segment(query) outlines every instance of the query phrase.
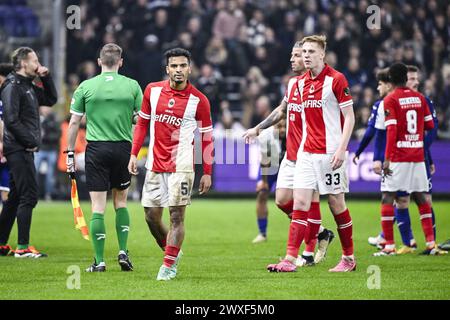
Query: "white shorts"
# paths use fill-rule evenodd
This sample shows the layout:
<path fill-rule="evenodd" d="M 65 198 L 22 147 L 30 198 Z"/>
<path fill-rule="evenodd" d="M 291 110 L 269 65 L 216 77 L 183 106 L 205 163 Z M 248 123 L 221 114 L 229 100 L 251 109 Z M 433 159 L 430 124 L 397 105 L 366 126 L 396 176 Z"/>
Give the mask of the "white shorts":
<path fill-rule="evenodd" d="M 282 161 L 279 169 L 276 187 L 278 189 L 280 188 L 293 189 L 294 185 L 294 179 L 296 162 L 294 161 L 288 160 L 285 156 Z"/>
<path fill-rule="evenodd" d="M 191 202 L 191 196 L 195 173 L 182 172 L 168 173 L 158 173 L 147 170 L 142 193 L 142 198 L 141 203 L 143 207 L 160 207 L 183 206 L 189 205 Z"/>
<path fill-rule="evenodd" d="M 416 192 L 428 192 L 429 188 L 429 184 L 426 172 L 425 162 L 390 162 L 390 168 L 392 171 L 392 176 L 383 176 L 381 184 L 381 191 L 390 192 L 405 191 L 409 193 Z"/>
<path fill-rule="evenodd" d="M 341 167 L 333 171 L 330 162 L 334 154 L 316 154 L 305 152 L 299 152 L 296 164 L 294 182 L 294 189 L 312 189 L 319 192 L 321 195 L 328 194 L 336 194 L 345 193 L 349 191 L 347 172 L 347 164 L 348 152 L 346 152 L 344 161 Z"/>

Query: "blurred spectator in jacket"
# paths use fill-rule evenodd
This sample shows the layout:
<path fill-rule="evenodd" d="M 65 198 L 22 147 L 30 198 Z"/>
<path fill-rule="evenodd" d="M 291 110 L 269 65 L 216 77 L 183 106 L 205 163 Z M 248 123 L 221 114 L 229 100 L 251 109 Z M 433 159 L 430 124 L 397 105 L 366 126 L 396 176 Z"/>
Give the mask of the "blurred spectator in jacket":
<path fill-rule="evenodd" d="M 44 196 L 46 200 L 51 200 L 54 191 L 55 181 L 55 174 L 58 152 L 58 144 L 61 134 L 60 124 L 55 113 L 54 113 L 50 107 L 40 107 L 40 116 L 42 136 L 42 143 L 38 153 L 36 153 L 34 159 L 37 175 L 41 174 L 45 176 L 44 191 Z"/>

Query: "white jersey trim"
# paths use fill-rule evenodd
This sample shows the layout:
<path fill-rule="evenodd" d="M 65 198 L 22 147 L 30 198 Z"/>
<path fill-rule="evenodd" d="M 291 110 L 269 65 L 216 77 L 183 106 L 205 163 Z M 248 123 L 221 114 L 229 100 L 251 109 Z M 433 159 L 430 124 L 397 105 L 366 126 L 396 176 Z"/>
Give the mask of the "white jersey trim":
<path fill-rule="evenodd" d="M 161 94 L 162 88 L 163 87 L 154 87 L 150 89 L 150 102 L 151 118 L 153 118 L 154 119 L 150 121 L 150 140 L 149 145 L 148 156 L 147 160 L 146 167 L 149 171 L 153 169 L 154 155 L 155 131 L 155 127 L 156 111 L 158 102 Z"/>
<path fill-rule="evenodd" d="M 80 116 L 84 116 L 84 113 L 77 112 L 71 109 L 70 112 L 72 114 Z"/>
<path fill-rule="evenodd" d="M 194 132 L 197 127 L 197 122 L 195 118 L 197 112 L 197 108 L 200 102 L 200 98 L 192 94 L 190 94 L 183 117 L 184 123 L 179 130 L 178 144 L 176 148 L 176 156 L 175 160 L 176 172 L 192 172 L 193 170 L 194 159 L 193 144 L 194 136 Z M 209 129 L 207 127 L 202 129 Z"/>
<path fill-rule="evenodd" d="M 289 98 L 291 95 L 291 94 L 293 87 L 297 81 L 297 79 L 296 77 L 289 79 L 287 90 L 287 97 L 285 94 L 283 101 L 288 104 L 289 102 Z M 289 122 L 290 112 L 288 105 L 286 108 L 287 109 L 286 116 L 286 137 L 288 134 L 289 130 L 289 126 L 290 120 Z"/>
<path fill-rule="evenodd" d="M 348 107 L 353 105 L 353 101 L 351 100 L 344 102 L 339 104 L 340 108 L 343 108 Z"/>
<path fill-rule="evenodd" d="M 201 128 L 199 128 L 199 132 L 201 133 L 204 133 L 213 131 L 213 126 L 211 125 L 212 126 Z"/>
<path fill-rule="evenodd" d="M 139 111 L 138 114 L 141 118 L 149 120 L 151 119 L 151 116 L 141 111 Z"/>
<path fill-rule="evenodd" d="M 393 119 L 385 121 L 385 125 L 386 127 L 390 125 L 397 125 L 397 121 L 396 119 Z"/>
<path fill-rule="evenodd" d="M 326 101 L 322 108 L 322 114 L 323 120 L 325 127 L 325 134 L 326 152 L 327 154 L 334 153 L 339 145 L 342 136 L 341 119 L 341 111 L 337 100 L 332 89 L 333 85 L 334 78 L 330 76 L 325 76 L 322 89 L 322 100 Z"/>

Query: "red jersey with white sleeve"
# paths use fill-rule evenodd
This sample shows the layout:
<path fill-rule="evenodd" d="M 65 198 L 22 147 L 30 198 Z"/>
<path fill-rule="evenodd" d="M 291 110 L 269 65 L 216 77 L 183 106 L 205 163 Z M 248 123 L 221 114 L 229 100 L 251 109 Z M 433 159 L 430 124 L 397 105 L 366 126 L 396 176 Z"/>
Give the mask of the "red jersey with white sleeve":
<path fill-rule="evenodd" d="M 424 96 L 418 92 L 405 87 L 399 87 L 384 98 L 385 122 L 387 133 L 386 150 L 385 157 L 392 162 L 424 162 L 424 130 L 431 130 L 434 126 L 433 119 Z"/>
<path fill-rule="evenodd" d="M 303 126 L 301 118 L 302 108 L 298 89 L 297 84 L 298 76 L 292 78 L 288 81 L 288 85 L 286 89 L 285 95 L 283 100 L 287 103 L 286 136 L 286 158 L 291 161 L 297 161 L 297 155 L 302 139 L 302 130 Z"/>
<path fill-rule="evenodd" d="M 298 78 L 298 89 L 300 94 L 303 111 L 303 126 L 304 152 L 319 154 L 331 154 L 335 153 L 340 143 L 344 121 L 344 118 L 341 112 L 341 108 L 352 107 L 353 103 L 347 81 L 344 75 L 326 64 L 324 68 L 318 76 L 312 79 L 310 70 Z"/>
<path fill-rule="evenodd" d="M 213 152 L 212 129 L 213 131 L 209 101 L 201 92 L 188 82 L 187 87 L 183 90 L 176 90 L 171 88 L 168 80 L 159 82 L 151 83 L 146 87 L 140 112 L 133 139 L 132 155 L 137 155 L 150 128 L 150 138 L 148 156 L 146 164 L 147 169 L 154 172 L 194 172 L 194 132 L 198 127 L 202 140 L 202 155 L 204 174 L 212 174 L 212 156 Z"/>

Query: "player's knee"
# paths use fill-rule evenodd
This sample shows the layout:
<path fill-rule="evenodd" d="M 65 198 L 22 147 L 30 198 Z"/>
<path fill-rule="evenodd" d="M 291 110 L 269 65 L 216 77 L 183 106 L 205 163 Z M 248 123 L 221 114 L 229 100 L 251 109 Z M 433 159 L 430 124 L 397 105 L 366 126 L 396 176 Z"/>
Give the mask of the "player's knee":
<path fill-rule="evenodd" d="M 331 196 L 331 194 L 328 198 L 328 202 L 330 210 L 331 210 L 334 215 L 338 214 L 346 210 L 346 206 L 345 201 L 343 197 L 339 197 Z"/>
<path fill-rule="evenodd" d="M 269 195 L 269 193 L 267 189 L 263 189 L 257 192 L 257 201 L 260 202 L 267 202 Z"/>
<path fill-rule="evenodd" d="M 426 195 L 425 193 L 425 198 L 427 203 L 431 205 L 432 205 L 432 195 L 428 193 Z"/>
<path fill-rule="evenodd" d="M 393 195 L 389 193 L 383 193 L 382 196 L 381 203 L 384 204 L 393 204 L 394 200 L 394 195 Z"/>
<path fill-rule="evenodd" d="M 396 205 L 398 209 L 407 209 L 409 206 L 410 200 L 409 202 L 409 197 L 398 197 L 396 200 Z M 415 198 L 416 200 L 417 202 L 417 198 Z"/>
<path fill-rule="evenodd" d="M 278 197 L 276 197 L 275 202 L 278 208 L 287 213 L 291 213 L 293 209 L 293 199 L 289 199 Z"/>
<path fill-rule="evenodd" d="M 144 210 L 145 214 L 145 218 L 146 222 L 152 224 L 156 224 L 160 222 L 161 218 L 153 212 L 152 212 L 151 208 L 149 208 L 145 207 Z"/>
<path fill-rule="evenodd" d="M 278 189 L 276 191 L 275 198 L 275 202 L 278 207 L 288 205 L 290 202 L 292 206 L 293 198 L 292 192 L 284 192 L 284 190 Z"/>
<path fill-rule="evenodd" d="M 286 206 L 287 202 L 286 203 L 285 199 L 281 199 L 277 197 L 276 196 L 275 203 L 279 209 L 283 210 L 284 212 L 283 208 Z"/>
<path fill-rule="evenodd" d="M 421 205 L 427 203 L 427 200 L 425 194 L 421 192 L 416 192 L 412 194 L 414 195 L 413 196 L 417 205 Z"/>
<path fill-rule="evenodd" d="M 171 214 L 170 221 L 172 225 L 172 226 L 176 227 L 182 225 L 184 221 L 184 219 L 182 215 L 180 214 Z"/>
<path fill-rule="evenodd" d="M 264 191 L 268 192 L 268 187 L 267 183 L 266 183 L 262 181 L 258 181 L 256 187 L 256 192 L 259 193 L 262 191 Z"/>
<path fill-rule="evenodd" d="M 180 208 L 173 208 L 175 209 L 170 209 L 170 221 L 173 227 L 176 227 L 183 224 L 184 220 L 184 211 L 179 209 Z"/>
<path fill-rule="evenodd" d="M 115 209 L 122 208 L 126 207 L 127 205 L 127 201 L 125 200 L 121 200 L 123 199 L 117 200 L 118 199 L 114 200 L 114 207 Z"/>
<path fill-rule="evenodd" d="M 120 190 L 114 189 L 113 192 L 113 201 L 115 209 L 128 206 L 127 205 L 127 199 L 128 191 L 126 190 Z"/>
<path fill-rule="evenodd" d="M 304 199 L 294 199 L 294 210 L 307 211 L 309 211 L 311 204 L 311 202 Z"/>

